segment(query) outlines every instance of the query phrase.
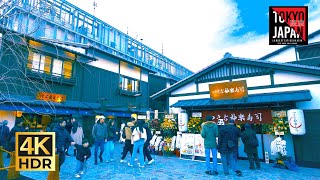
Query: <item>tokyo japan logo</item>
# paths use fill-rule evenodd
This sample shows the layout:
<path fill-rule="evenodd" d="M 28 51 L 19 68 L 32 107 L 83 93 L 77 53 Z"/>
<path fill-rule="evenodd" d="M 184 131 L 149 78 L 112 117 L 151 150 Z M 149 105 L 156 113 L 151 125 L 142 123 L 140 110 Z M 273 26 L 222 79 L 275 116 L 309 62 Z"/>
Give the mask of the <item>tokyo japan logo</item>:
<path fill-rule="evenodd" d="M 269 44 L 272 45 L 308 45 L 308 6 L 269 6 Z"/>
<path fill-rule="evenodd" d="M 16 132 L 16 145 L 15 149 L 16 153 L 16 171 L 55 171 L 55 132 L 43 132 L 40 134 L 37 132 Z"/>

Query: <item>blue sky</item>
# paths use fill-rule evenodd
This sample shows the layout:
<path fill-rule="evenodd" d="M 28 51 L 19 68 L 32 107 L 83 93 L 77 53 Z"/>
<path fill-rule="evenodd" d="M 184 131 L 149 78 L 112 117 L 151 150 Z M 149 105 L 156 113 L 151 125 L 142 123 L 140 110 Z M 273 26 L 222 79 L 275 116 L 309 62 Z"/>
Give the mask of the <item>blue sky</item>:
<path fill-rule="evenodd" d="M 257 59 L 275 50 L 281 48 L 281 46 L 269 45 L 268 34 L 268 12 L 269 6 L 295 6 L 308 5 L 309 9 L 309 34 L 316 30 L 320 29 L 320 0 L 259 0 L 255 1 L 243 0 L 202 0 L 198 1 L 192 0 L 120 0 L 113 1 L 100 0 L 95 0 L 98 5 L 95 12 L 96 16 L 107 23 L 125 33 L 128 31 L 129 36 L 139 39 L 143 39 L 142 43 L 159 52 L 163 51 L 164 55 L 171 59 L 195 72 L 200 70 L 222 58 L 226 51 L 237 57 L 250 58 Z M 93 0 L 67 0 L 93 15 Z"/>

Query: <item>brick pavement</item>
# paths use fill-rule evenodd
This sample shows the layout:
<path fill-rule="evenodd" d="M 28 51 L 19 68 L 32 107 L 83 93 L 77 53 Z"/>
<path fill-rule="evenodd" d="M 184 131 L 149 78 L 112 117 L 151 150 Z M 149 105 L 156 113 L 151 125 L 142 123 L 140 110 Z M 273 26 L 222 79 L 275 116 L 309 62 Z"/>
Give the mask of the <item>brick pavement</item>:
<path fill-rule="evenodd" d="M 87 170 L 83 176 L 79 179 L 87 180 L 106 179 L 149 179 L 153 180 L 168 179 L 198 179 L 196 180 L 205 179 L 251 179 L 255 180 L 268 179 L 285 179 L 290 180 L 303 179 L 307 180 L 320 179 L 320 169 L 310 168 L 302 168 L 301 166 L 299 171 L 295 172 L 288 170 L 273 168 L 273 164 L 269 164 L 261 163 L 261 170 L 248 170 L 248 161 L 244 160 L 238 161 L 238 167 L 243 173 L 243 177 L 237 177 L 234 172 L 227 176 L 223 175 L 222 165 L 218 165 L 218 169 L 219 175 L 215 176 L 210 176 L 204 173 L 205 169 L 205 163 L 196 161 L 182 160 L 175 156 L 168 157 L 153 155 L 152 156 L 155 160 L 154 164 L 148 165 L 144 168 L 139 168 L 135 163 L 135 167 L 130 167 L 125 163 L 121 163 L 119 162 L 122 150 L 123 144 L 116 143 L 115 152 L 115 161 L 107 163 L 105 162 L 94 165 L 94 157 L 90 158 L 87 163 Z M 66 160 L 62 167 L 60 174 L 60 180 L 66 180 L 75 179 L 75 156 L 66 157 Z M 48 172 L 21 172 L 22 175 L 38 180 L 46 180 Z M 127 156 L 126 160 L 130 159 L 130 152 Z"/>

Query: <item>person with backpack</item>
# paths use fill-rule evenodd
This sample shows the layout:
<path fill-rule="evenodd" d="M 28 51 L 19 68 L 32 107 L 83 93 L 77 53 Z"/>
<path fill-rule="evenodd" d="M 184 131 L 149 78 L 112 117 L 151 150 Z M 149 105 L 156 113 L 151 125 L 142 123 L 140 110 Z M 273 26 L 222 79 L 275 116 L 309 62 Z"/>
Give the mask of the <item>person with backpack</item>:
<path fill-rule="evenodd" d="M 242 134 L 241 138 L 243 143 L 244 143 L 244 152 L 246 153 L 250 164 L 249 169 L 253 170 L 255 169 L 254 162 L 255 162 L 257 170 L 258 169 L 260 169 L 260 164 L 258 156 L 258 152 L 257 147 L 259 146 L 257 137 L 256 136 L 256 132 L 252 129 L 250 124 L 246 123 L 245 125 L 245 129 Z"/>
<path fill-rule="evenodd" d="M 149 165 L 153 163 L 154 161 L 154 160 L 151 156 L 149 151 L 148 148 L 150 144 L 150 140 L 152 139 L 152 135 L 151 131 L 148 127 L 148 124 L 146 123 L 145 122 L 143 127 L 146 129 L 147 137 L 147 139 L 145 143 L 144 144 L 143 150 L 144 158 L 144 162 L 146 157 L 148 159 L 148 163 L 147 164 Z"/>
<path fill-rule="evenodd" d="M 131 139 L 133 143 L 133 151 L 130 162 L 129 161 L 128 166 L 132 167 L 133 165 L 134 159 L 135 159 L 138 152 L 139 149 L 139 158 L 138 158 L 140 163 L 139 166 L 140 168 L 144 168 L 145 162 L 144 164 L 143 149 L 144 143 L 145 143 L 147 139 L 147 135 L 146 130 L 144 127 L 144 120 L 138 120 L 137 123 L 137 127 L 133 130 L 132 134 Z"/>
<path fill-rule="evenodd" d="M 218 132 L 218 128 L 215 122 L 213 121 L 212 120 L 212 116 L 206 116 L 206 123 L 205 121 L 202 125 L 201 135 L 203 139 L 204 137 L 204 143 L 206 159 L 206 165 L 207 171 L 205 171 L 206 174 L 211 175 L 218 175 L 217 168 L 217 142 Z M 210 161 L 210 153 L 212 155 L 213 163 L 211 168 Z"/>
<path fill-rule="evenodd" d="M 131 121 L 126 124 L 123 131 L 125 132 L 122 135 L 122 136 L 125 140 L 125 144 L 123 148 L 122 156 L 120 162 L 121 163 L 125 163 L 126 161 L 124 160 L 128 152 L 130 152 L 132 157 L 133 146 L 131 142 L 131 138 L 132 132 L 135 127 L 135 122 L 136 122 L 135 118 L 131 118 Z"/>

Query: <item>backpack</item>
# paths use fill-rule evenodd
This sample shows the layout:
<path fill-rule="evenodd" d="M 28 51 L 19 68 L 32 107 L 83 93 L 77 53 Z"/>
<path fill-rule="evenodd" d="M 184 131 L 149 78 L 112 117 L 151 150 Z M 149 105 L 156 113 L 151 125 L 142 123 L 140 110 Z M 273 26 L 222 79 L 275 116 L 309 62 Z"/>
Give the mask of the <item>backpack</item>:
<path fill-rule="evenodd" d="M 128 127 L 126 123 L 125 124 L 125 125 L 122 130 L 122 138 L 125 139 L 126 139 L 126 137 L 125 128 Z"/>
<path fill-rule="evenodd" d="M 248 145 L 252 147 L 258 147 L 259 145 L 258 140 L 256 136 L 251 136 L 253 137 L 249 138 Z"/>

